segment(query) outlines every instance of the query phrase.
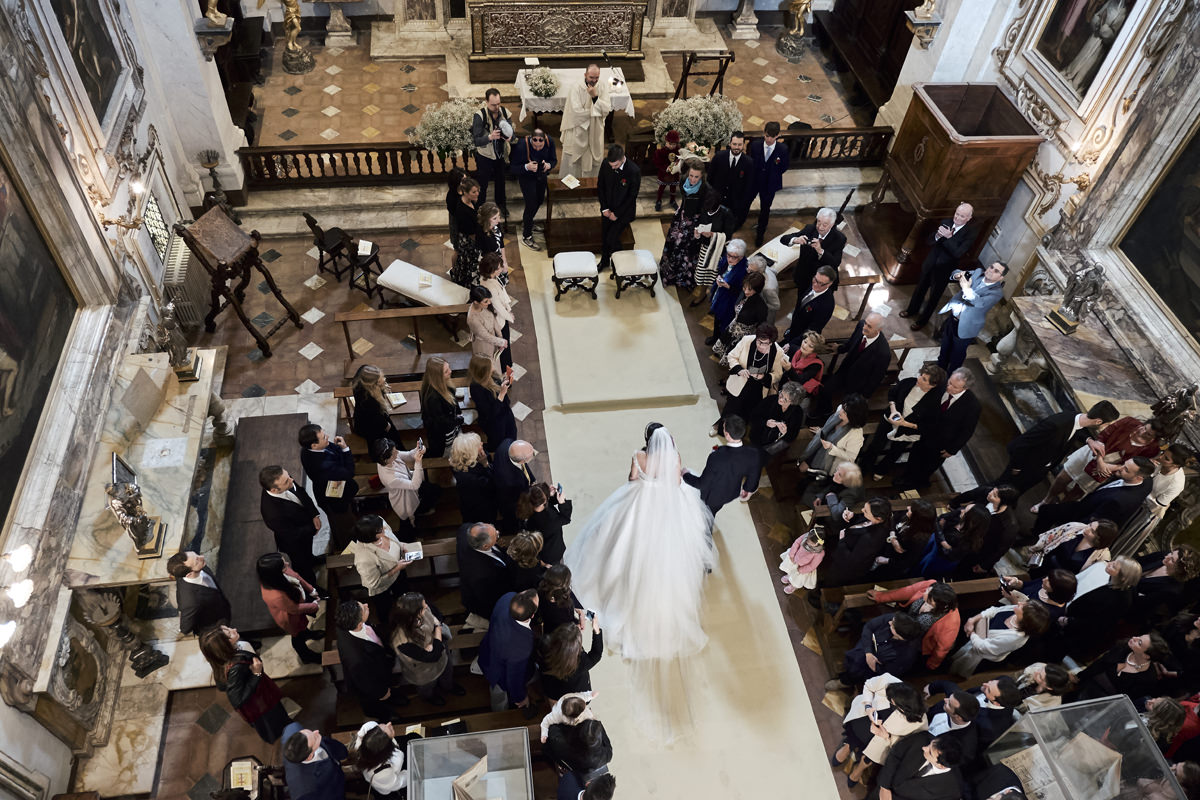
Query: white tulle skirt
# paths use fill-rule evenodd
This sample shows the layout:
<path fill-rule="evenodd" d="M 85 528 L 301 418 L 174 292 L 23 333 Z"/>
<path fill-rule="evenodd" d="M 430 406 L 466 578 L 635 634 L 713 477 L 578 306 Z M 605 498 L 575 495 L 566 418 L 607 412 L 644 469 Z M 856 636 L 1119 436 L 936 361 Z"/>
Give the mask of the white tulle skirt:
<path fill-rule="evenodd" d="M 688 656 L 702 649 L 708 641 L 700 620 L 701 595 L 706 573 L 714 566 L 716 557 L 711 537 L 712 515 L 693 486 L 638 479 L 621 486 L 601 504 L 566 551 L 563 561 L 572 571 L 572 588 L 583 605 L 597 612 L 607 643 L 628 659 L 668 659 Z"/>

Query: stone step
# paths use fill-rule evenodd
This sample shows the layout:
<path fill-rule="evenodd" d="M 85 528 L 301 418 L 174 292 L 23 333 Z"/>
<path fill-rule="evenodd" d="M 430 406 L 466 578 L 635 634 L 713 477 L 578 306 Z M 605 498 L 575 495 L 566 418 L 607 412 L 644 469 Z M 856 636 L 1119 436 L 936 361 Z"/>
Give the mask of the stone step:
<path fill-rule="evenodd" d="M 444 203 L 445 191 L 441 184 L 401 187 L 355 187 L 281 190 L 252 192 L 249 205 L 239 209 L 245 230 L 257 229 L 263 236 L 290 236 L 309 233 L 302 214 L 309 211 L 325 227 L 340 227 L 355 235 L 402 230 L 446 230 L 448 221 Z M 785 187 L 775 195 L 773 215 L 786 215 L 823 206 L 838 208 L 851 188 L 855 190 L 852 206 L 864 204 L 880 178 L 880 168 L 843 167 L 792 171 L 785 175 Z M 585 199 L 555 202 L 555 217 L 578 218 L 597 215 L 596 203 Z M 652 176 L 644 176 L 638 207 L 639 218 L 655 216 L 653 207 L 657 186 Z M 521 203 L 519 187 L 511 180 L 507 188 L 510 212 L 519 218 Z M 659 215 L 668 219 L 671 211 L 667 206 Z"/>

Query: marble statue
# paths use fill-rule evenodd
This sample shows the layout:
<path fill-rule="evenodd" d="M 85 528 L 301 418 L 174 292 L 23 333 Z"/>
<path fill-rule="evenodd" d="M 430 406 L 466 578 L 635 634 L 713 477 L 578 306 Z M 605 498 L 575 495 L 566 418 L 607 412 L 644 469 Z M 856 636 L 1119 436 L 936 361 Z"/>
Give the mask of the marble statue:
<path fill-rule="evenodd" d="M 1171 439 L 1177 437 L 1186 423 L 1196 418 L 1198 410 L 1197 395 L 1200 390 L 1200 384 L 1194 382 L 1189 385 L 1178 388 L 1151 406 L 1152 417 L 1158 421 L 1164 438 Z"/>
<path fill-rule="evenodd" d="M 155 340 L 160 352 L 168 353 L 170 366 L 175 367 L 190 366 L 188 347 L 174 315 L 175 311 L 173 302 L 169 302 L 164 306 L 159 306 L 159 321 L 155 335 Z"/>
<path fill-rule="evenodd" d="M 141 489 L 134 483 L 111 483 L 106 485 L 105 491 L 109 498 L 108 506 L 132 540 L 139 549 L 149 543 L 153 537 L 155 522 L 144 512 Z"/>
<path fill-rule="evenodd" d="M 206 10 L 204 16 L 213 27 L 223 28 L 229 16 L 219 11 L 217 7 L 219 0 L 207 0 Z"/>

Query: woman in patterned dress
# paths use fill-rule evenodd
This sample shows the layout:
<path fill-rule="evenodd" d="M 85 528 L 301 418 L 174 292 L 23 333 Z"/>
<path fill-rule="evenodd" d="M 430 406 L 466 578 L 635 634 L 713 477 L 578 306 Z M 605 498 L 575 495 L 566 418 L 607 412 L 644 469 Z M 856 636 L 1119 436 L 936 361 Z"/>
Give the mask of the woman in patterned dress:
<path fill-rule="evenodd" d="M 701 244 L 700 234 L 697 228 L 708 197 L 715 192 L 705 180 L 703 164 L 696 159 L 689 159 L 682 165 L 680 186 L 682 199 L 667 234 L 660 262 L 660 275 L 664 285 L 675 285 L 684 290 L 691 290 L 695 284 L 694 273 Z"/>

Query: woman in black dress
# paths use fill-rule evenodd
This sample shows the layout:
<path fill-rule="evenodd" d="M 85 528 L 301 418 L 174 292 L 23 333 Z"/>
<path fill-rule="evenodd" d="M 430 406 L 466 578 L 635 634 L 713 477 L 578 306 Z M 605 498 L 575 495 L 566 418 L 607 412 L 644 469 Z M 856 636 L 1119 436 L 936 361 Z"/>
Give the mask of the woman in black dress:
<path fill-rule="evenodd" d="M 1066 703 L 1120 694 L 1127 695 L 1139 711 L 1145 710 L 1146 699 L 1157 694 L 1162 679 L 1173 676 L 1174 667 L 1169 646 L 1164 638 L 1155 631 L 1128 639 L 1116 645 L 1085 669 L 1078 676 L 1078 689 L 1064 697 Z"/>
<path fill-rule="evenodd" d="M 353 429 L 355 434 L 367 440 L 367 452 L 373 452 L 374 443 L 380 439 L 386 438 L 399 445 L 401 441 L 399 432 L 394 426 L 391 419 L 392 406 L 387 397 L 391 390 L 381 369 L 373 365 L 363 365 L 357 370 L 352 383 L 354 402 Z"/>
<path fill-rule="evenodd" d="M 749 441 L 764 452 L 764 464 L 773 456 L 785 452 L 803 427 L 805 412 L 801 404 L 805 395 L 801 384 L 789 381 L 782 385 L 777 394 L 764 397 L 754 409 L 749 420 Z"/>
<path fill-rule="evenodd" d="M 469 393 L 479 416 L 479 423 L 486 438 L 485 447 L 489 454 L 494 452 L 496 445 L 503 441 L 517 438 L 517 424 L 510 405 L 508 394 L 511 384 L 507 375 L 498 386 L 493 375 L 493 360 L 483 356 L 473 356 L 469 362 L 468 371 L 470 379 Z"/>
<path fill-rule="evenodd" d="M 910 577 L 920 560 L 929 540 L 937 526 L 936 509 L 932 503 L 919 498 L 912 501 L 887 538 L 888 547 L 884 547 L 882 555 L 877 556 L 871 574 L 871 579 L 875 581 L 895 580 Z"/>
<path fill-rule="evenodd" d="M 449 229 L 452 243 L 456 230 L 456 209 L 460 202 L 459 188 L 462 180 L 466 175 L 465 171 L 459 167 L 454 167 L 447 175 L 447 193 L 445 199 L 445 203 L 449 219 Z"/>
<path fill-rule="evenodd" d="M 499 257 L 502 268 L 498 271 L 497 278 L 502 286 L 507 286 L 509 279 L 509 267 L 507 263 L 503 233 L 503 217 L 498 206 L 490 201 L 480 205 L 477 211 L 478 231 L 476 235 L 476 244 L 481 259 L 488 254 L 495 254 Z"/>
<path fill-rule="evenodd" d="M 717 193 L 704 179 L 704 166 L 698 159 L 687 159 L 681 166 L 680 171 L 683 196 L 668 231 L 660 260 L 660 276 L 664 286 L 678 286 L 681 291 L 690 291 L 695 285 L 696 260 L 701 245 L 700 234 L 697 229 L 709 195 Z"/>
<path fill-rule="evenodd" d="M 291 720 L 281 703 L 282 693 L 273 680 L 265 674 L 262 661 L 250 646 L 241 641 L 237 630 L 223 624 L 202 633 L 199 640 L 200 650 L 210 665 L 217 688 L 225 692 L 230 703 L 246 722 L 250 724 L 265 742 L 274 743 L 280 739 L 284 730 Z"/>
<path fill-rule="evenodd" d="M 777 343 L 778 332 L 775 327 L 763 322 L 748 336 L 736 344 L 723 360 L 723 365 L 730 371 L 726 381 L 726 387 L 729 397 L 722 412 L 722 418 L 737 416 L 747 422 L 763 398 L 776 390 L 787 363 L 787 357 Z M 721 433 L 720 420 L 710 430 L 711 437 Z"/>
<path fill-rule="evenodd" d="M 1031 549 L 1029 573 L 1033 577 L 1040 577 L 1055 569 L 1063 569 L 1076 574 L 1097 561 L 1108 560 L 1108 549 L 1117 537 L 1119 530 L 1115 523 L 1104 518 L 1087 522 L 1073 522 L 1064 524 L 1043 532 Z"/>
<path fill-rule="evenodd" d="M 1181 544 L 1172 549 L 1142 556 L 1137 559 L 1142 568 L 1142 577 L 1136 587 L 1130 611 L 1130 620 L 1144 627 L 1156 627 L 1173 616 L 1196 597 L 1194 580 L 1200 575 L 1200 552 L 1190 545 Z"/>
<path fill-rule="evenodd" d="M 601 660 L 603 653 L 602 633 L 597 619 L 592 618 L 592 646 L 586 653 L 582 645 L 582 635 L 578 625 L 568 623 L 557 627 L 544 635 L 539 643 L 538 664 L 541 672 L 543 691 L 552 703 L 565 694 L 590 691 L 591 687 L 589 670 Z"/>
<path fill-rule="evenodd" d="M 848 509 L 842 517 L 831 519 L 833 530 L 837 532 L 827 539 L 826 554 L 821 566 L 821 586 L 840 586 L 857 582 L 867 575 L 876 556 L 880 554 L 891 529 L 892 513 L 890 502 L 884 497 L 874 497 L 862 506 L 860 514 L 855 516 Z"/>
<path fill-rule="evenodd" d="M 525 528 L 541 532 L 544 541 L 539 559 L 550 566 L 560 562 L 565 551 L 563 528 L 571 522 L 572 502 L 563 498 L 557 488 L 544 483 L 534 485 L 518 499 L 517 516 L 524 521 Z"/>
<path fill-rule="evenodd" d="M 447 448 L 458 434 L 463 421 L 454 394 L 449 385 L 451 369 L 448 363 L 440 357 L 431 357 L 427 363 L 420 388 L 421 410 L 422 421 L 428 438 L 426 456 L 435 458 L 443 456 Z"/>
<path fill-rule="evenodd" d="M 571 590 L 571 570 L 565 565 L 560 563 L 551 566 L 546 572 L 538 586 L 539 604 L 537 616 L 543 631 L 551 631 L 563 624 L 573 624 L 582 628 L 585 611 Z"/>
<path fill-rule="evenodd" d="M 712 350 L 717 357 L 722 357 L 744 337 L 754 334 L 757 327 L 767 322 L 768 310 L 765 299 L 762 294 L 766 281 L 764 275 L 758 272 L 749 272 L 743 280 L 741 287 L 741 295 L 733 309 L 732 318 L 726 326 L 715 334 Z"/>
<path fill-rule="evenodd" d="M 465 523 L 483 522 L 494 524 L 497 517 L 497 500 L 490 462 L 478 434 L 471 432 L 458 434 L 450 449 L 449 460 L 456 484 L 460 514 Z"/>
<path fill-rule="evenodd" d="M 479 229 L 476 206 L 480 192 L 479 183 L 474 179 L 468 176 L 462 178 L 459 187 L 460 200 L 454 210 L 454 231 L 452 241 L 456 255 L 456 260 L 450 274 L 451 280 L 464 287 L 468 287 L 475 283 L 478 273 L 478 264 L 480 255 L 477 244 Z"/>

